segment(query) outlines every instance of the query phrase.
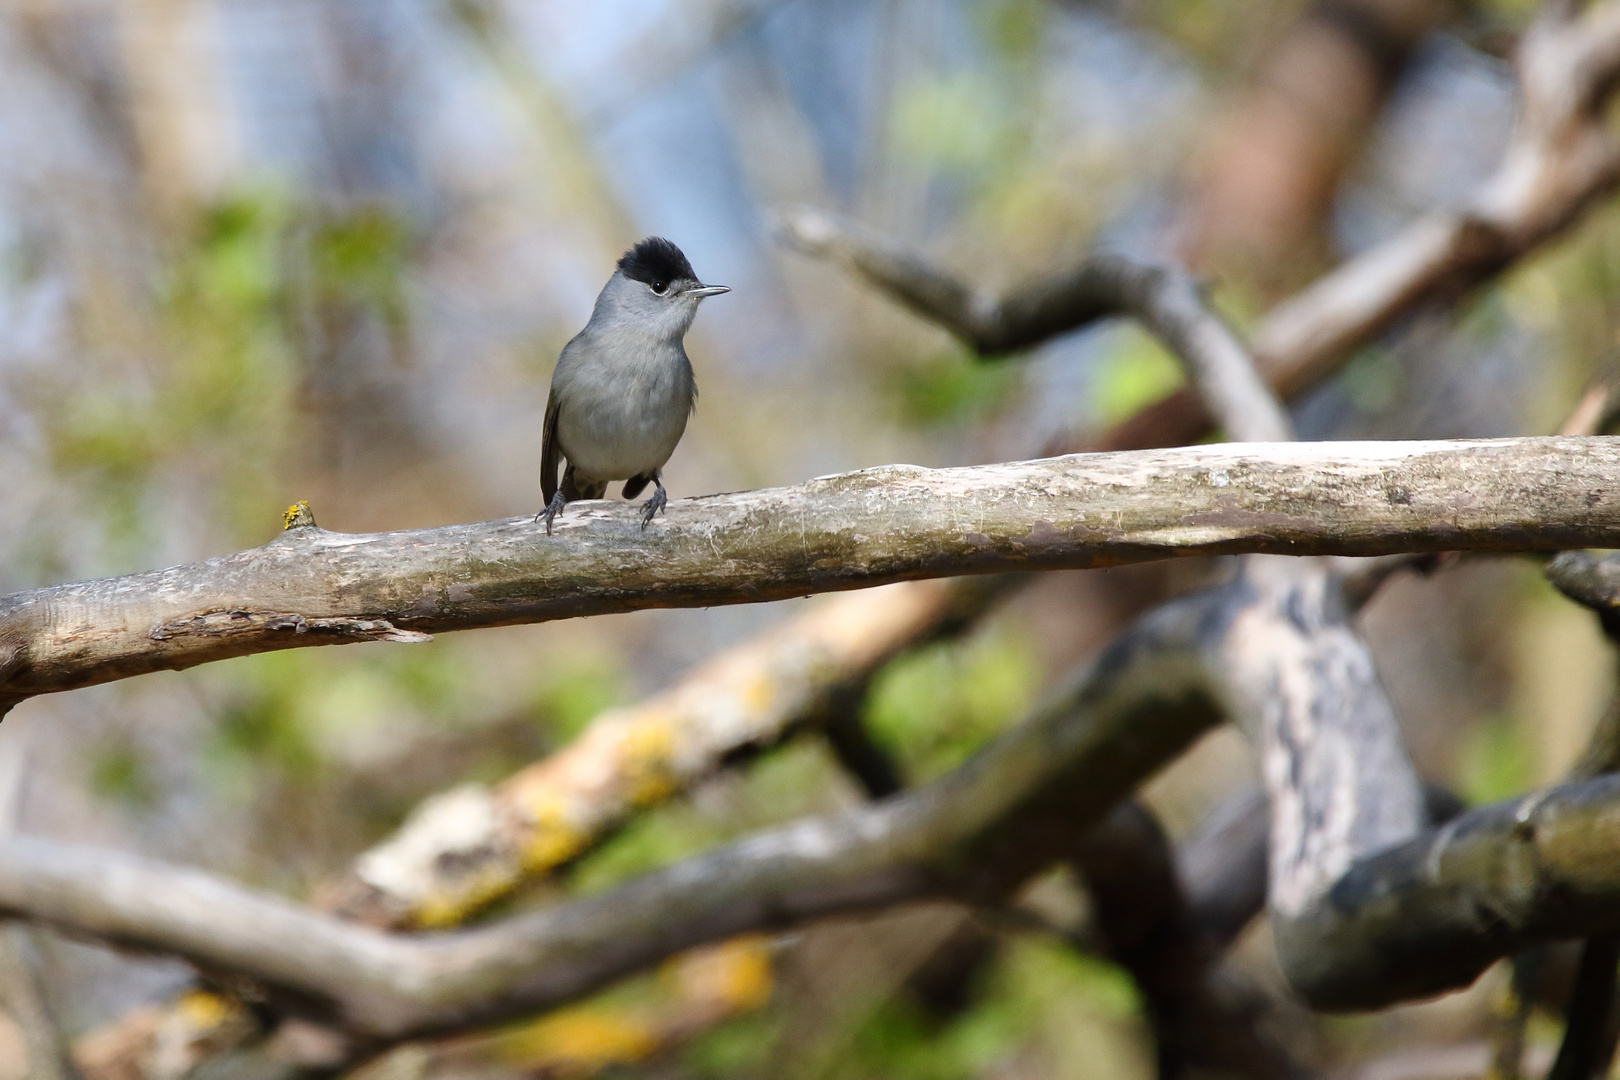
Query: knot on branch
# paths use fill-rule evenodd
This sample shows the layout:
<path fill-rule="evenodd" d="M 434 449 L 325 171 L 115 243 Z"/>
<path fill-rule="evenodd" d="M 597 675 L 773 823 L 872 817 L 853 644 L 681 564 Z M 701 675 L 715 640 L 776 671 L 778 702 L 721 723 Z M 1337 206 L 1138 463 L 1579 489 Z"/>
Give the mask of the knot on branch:
<path fill-rule="evenodd" d="M 316 521 L 309 502 L 305 500 L 299 500 L 288 507 L 284 513 L 284 531 L 305 527 L 316 527 Z"/>

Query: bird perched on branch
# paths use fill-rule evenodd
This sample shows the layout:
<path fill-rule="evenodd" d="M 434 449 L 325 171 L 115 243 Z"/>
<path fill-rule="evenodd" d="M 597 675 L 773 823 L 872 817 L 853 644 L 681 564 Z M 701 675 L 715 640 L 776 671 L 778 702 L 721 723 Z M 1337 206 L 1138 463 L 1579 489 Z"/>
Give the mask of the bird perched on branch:
<path fill-rule="evenodd" d="M 622 496 L 631 500 L 651 482 L 656 490 L 641 508 L 642 529 L 666 505 L 667 495 L 659 475 L 682 436 L 698 395 L 683 341 L 702 299 L 730 291 L 726 286 L 702 285 L 682 251 L 666 238 L 652 237 L 640 241 L 618 261 L 617 269 L 599 295 L 587 326 L 564 347 L 552 378 L 543 431 L 542 489 L 547 505 L 537 516 L 550 536 L 554 517 L 568 501 L 602 498 L 609 482 L 623 480 Z M 557 472 L 561 459 L 568 461 L 559 486 Z"/>

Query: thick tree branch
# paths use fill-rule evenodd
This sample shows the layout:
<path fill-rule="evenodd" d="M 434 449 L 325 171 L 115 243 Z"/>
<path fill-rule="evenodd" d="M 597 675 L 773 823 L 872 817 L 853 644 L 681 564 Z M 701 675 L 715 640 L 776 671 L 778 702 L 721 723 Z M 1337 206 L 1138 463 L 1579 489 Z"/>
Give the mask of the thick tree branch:
<path fill-rule="evenodd" d="M 1264 907 L 1266 894 L 1269 809 L 1265 793 L 1254 789 L 1217 808 L 1198 831 L 1177 851 L 1177 875 L 1188 898 L 1188 919 L 1201 935 L 1224 946 L 1232 942 Z"/>
<path fill-rule="evenodd" d="M 1315 1007 L 1366 1010 L 1467 985 L 1495 959 L 1536 943 L 1607 934 L 1620 929 L 1620 869 L 1612 856 L 1620 837 L 1620 777 L 1609 776 L 1532 794 L 1511 802 L 1477 810 L 1356 863 L 1317 905 L 1277 928 L 1280 941 L 1286 940 L 1290 981 Z"/>
<path fill-rule="evenodd" d="M 1218 718 L 1202 688 L 1211 681 L 1204 661 L 1210 642 L 1223 636 L 1239 594 L 1217 589 L 1166 606 L 1139 623 L 1051 703 L 957 771 L 924 788 L 838 817 L 801 822 L 656 872 L 607 894 L 472 930 L 421 939 L 386 935 L 200 874 L 131 857 L 18 839 L 0 840 L 0 910 L 118 943 L 176 953 L 203 965 L 260 979 L 297 1007 L 361 1035 L 390 1038 L 452 1030 L 543 1010 L 690 946 L 753 929 L 778 927 L 841 911 L 886 906 L 924 896 L 952 895 L 974 902 L 997 902 L 1011 883 L 1029 876 Z"/>
<path fill-rule="evenodd" d="M 740 932 L 937 894 L 988 901 L 1051 855 L 1045 837 L 1072 837 L 1219 718 L 1215 700 L 1258 628 L 1277 608 L 1271 595 L 1249 580 L 1173 602 L 1138 624 L 1056 700 L 957 772 L 926 788 L 837 817 L 794 824 L 649 875 L 613 892 L 474 930 L 423 939 L 391 937 L 191 872 L 138 859 L 17 839 L 0 842 L 0 909 L 115 942 L 167 951 L 264 981 L 358 1033 L 393 1038 L 484 1023 L 553 1006 L 683 948 Z M 1620 874 L 1612 860 L 1620 778 L 1602 778 L 1473 813 L 1354 864 L 1313 904 L 1277 926 L 1292 981 L 1317 1005 L 1374 1007 L 1466 983 L 1494 958 L 1533 942 L 1620 929 Z"/>
<path fill-rule="evenodd" d="M 1620 555 L 1576 550 L 1559 553 L 1546 565 L 1545 574 L 1549 581 L 1568 598 L 1593 610 L 1598 616 L 1606 632 L 1612 637 L 1620 637 Z"/>
<path fill-rule="evenodd" d="M 1513 261 L 1571 224 L 1585 209 L 1620 183 L 1620 150 L 1604 128 L 1602 115 L 1620 71 L 1620 4 L 1600 2 L 1572 21 L 1544 16 L 1522 38 L 1517 63 L 1525 107 L 1518 128 L 1499 169 L 1461 209 L 1436 212 L 1324 278 L 1272 311 L 1255 335 L 1255 350 L 1272 384 L 1288 397 L 1320 380 L 1344 356 L 1423 304 L 1447 300 L 1492 278 Z"/>
<path fill-rule="evenodd" d="M 782 488 L 672 502 L 666 522 L 643 534 L 625 508 L 582 506 L 548 539 L 525 519 L 374 535 L 334 534 L 310 527 L 293 529 L 260 548 L 200 563 L 117 578 L 50 587 L 0 598 L 0 694 L 12 699 L 273 649 L 404 636 L 646 608 L 744 603 L 875 585 L 908 578 L 1110 565 L 1178 556 L 1249 552 L 1364 555 L 1447 549 L 1516 551 L 1609 545 L 1620 541 L 1620 445 L 1611 440 L 1550 438 L 1444 442 L 1206 446 L 940 470 L 893 465 Z"/>
<path fill-rule="evenodd" d="M 1614 1049 L 1610 1035 L 1616 984 L 1616 970 L 1620 960 L 1620 939 L 1612 934 L 1588 940 L 1584 945 L 1570 1002 L 1566 1012 L 1566 1030 L 1548 1080 L 1599 1080 L 1607 1076 Z"/>

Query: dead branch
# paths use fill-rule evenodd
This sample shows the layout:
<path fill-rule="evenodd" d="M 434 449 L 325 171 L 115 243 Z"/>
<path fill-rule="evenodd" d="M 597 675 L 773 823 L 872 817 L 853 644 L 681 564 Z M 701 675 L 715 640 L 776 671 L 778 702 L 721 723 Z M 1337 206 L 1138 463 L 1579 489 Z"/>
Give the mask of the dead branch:
<path fill-rule="evenodd" d="M 1230 432 L 1237 441 L 1275 441 L 1287 438 L 1288 422 L 1264 386 L 1245 373 L 1250 366 L 1232 331 L 1204 302 L 1197 283 L 1177 264 L 1141 261 L 1116 252 L 1089 255 L 1078 266 L 998 298 L 961 281 L 901 245 L 856 223 L 806 206 L 778 210 L 778 228 L 783 237 L 806 254 L 840 260 L 922 316 L 945 327 L 982 355 L 996 355 L 1026 348 L 1059 334 L 1107 317 L 1127 314 L 1156 336 L 1186 365 L 1201 400 L 1209 402 L 1218 414 L 1250 419 L 1242 433 Z"/>

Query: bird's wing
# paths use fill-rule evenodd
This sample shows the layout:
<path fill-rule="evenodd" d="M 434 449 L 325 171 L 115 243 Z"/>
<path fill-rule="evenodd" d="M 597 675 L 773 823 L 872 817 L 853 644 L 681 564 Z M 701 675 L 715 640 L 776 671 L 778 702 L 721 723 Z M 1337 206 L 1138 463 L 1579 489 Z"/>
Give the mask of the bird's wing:
<path fill-rule="evenodd" d="M 554 385 L 549 395 L 543 425 L 543 447 L 541 480 L 543 499 L 548 506 L 557 491 L 561 453 L 557 435 L 559 404 L 559 395 Z"/>

